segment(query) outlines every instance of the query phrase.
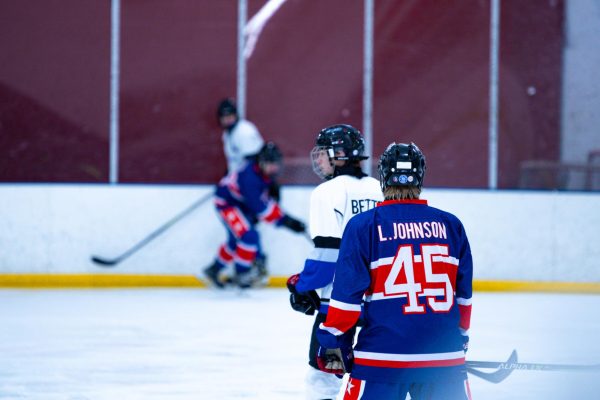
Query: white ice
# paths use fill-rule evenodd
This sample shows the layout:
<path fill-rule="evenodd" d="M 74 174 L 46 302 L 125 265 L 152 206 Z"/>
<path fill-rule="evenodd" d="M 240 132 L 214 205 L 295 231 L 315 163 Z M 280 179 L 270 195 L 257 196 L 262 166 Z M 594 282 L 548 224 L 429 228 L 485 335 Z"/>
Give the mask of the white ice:
<path fill-rule="evenodd" d="M 71 400 L 98 399 L 302 399 L 308 347 L 312 318 L 291 311 L 285 289 L 259 289 L 242 294 L 233 291 L 219 292 L 211 290 L 172 289 L 100 290 L 0 290 L 0 399 L 67 399 Z M 600 362 L 600 296 L 586 295 L 491 293 L 475 293 L 469 359 L 498 361 L 505 360 L 513 349 L 517 349 L 521 362 L 572 364 L 596 364 Z M 600 399 L 600 372 L 549 372 L 515 371 L 504 381 L 496 385 L 470 376 L 473 399 Z"/>

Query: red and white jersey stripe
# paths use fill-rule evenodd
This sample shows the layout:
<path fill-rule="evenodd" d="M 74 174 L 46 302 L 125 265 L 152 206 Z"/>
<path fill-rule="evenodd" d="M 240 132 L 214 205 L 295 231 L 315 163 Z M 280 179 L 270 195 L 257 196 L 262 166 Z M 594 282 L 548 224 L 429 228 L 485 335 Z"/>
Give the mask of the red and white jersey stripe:
<path fill-rule="evenodd" d="M 378 367 L 399 368 L 443 367 L 461 365 L 465 363 L 465 355 L 463 351 L 459 351 L 442 353 L 418 354 L 401 354 L 381 353 L 361 351 L 354 351 L 355 364 Z"/>

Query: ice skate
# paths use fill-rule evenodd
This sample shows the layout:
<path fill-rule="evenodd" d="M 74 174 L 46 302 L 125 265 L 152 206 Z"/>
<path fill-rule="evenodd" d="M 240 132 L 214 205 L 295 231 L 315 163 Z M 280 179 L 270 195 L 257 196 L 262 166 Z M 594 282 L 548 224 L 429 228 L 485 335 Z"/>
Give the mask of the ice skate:
<path fill-rule="evenodd" d="M 225 284 L 220 278 L 220 270 L 216 262 L 210 266 L 204 269 L 204 274 L 206 278 L 205 280 L 212 286 L 216 287 L 220 289 L 225 289 Z"/>
<path fill-rule="evenodd" d="M 248 289 L 256 286 L 260 283 L 260 278 L 255 268 L 251 268 L 251 269 L 241 272 L 238 270 L 233 278 L 234 283 L 241 289 Z"/>

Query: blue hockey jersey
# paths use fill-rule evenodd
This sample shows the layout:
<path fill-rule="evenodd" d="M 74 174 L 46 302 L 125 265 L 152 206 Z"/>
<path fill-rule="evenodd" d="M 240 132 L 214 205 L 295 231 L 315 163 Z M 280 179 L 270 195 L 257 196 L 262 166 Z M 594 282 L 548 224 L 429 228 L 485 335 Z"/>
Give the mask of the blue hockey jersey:
<path fill-rule="evenodd" d="M 364 299 L 363 319 L 365 324 L 360 331 L 354 351 L 354 365 L 352 376 L 359 379 L 386 382 L 415 382 L 434 379 L 457 378 L 465 375 L 464 366 L 463 336 L 469 333 L 472 291 L 472 260 L 470 248 L 463 225 L 453 214 L 428 206 L 426 200 L 406 200 L 380 202 L 377 207 L 356 216 L 350 220 L 344 232 L 337 264 L 327 319 L 320 327 L 317 336 L 322 346 L 328 348 L 340 347 L 342 335 L 356 323 L 361 312 L 361 303 Z"/>
<path fill-rule="evenodd" d="M 278 223 L 284 215 L 277 202 L 269 197 L 268 188 L 272 182 L 270 178 L 262 173 L 257 163 L 251 161 L 247 162 L 238 170 L 230 172 L 227 176 L 223 177 L 217 186 L 215 197 L 215 202 L 218 209 L 223 209 L 231 207 L 235 207 L 242 211 L 245 216 L 248 220 L 247 223 L 253 224 L 260 220 L 271 223 Z"/>

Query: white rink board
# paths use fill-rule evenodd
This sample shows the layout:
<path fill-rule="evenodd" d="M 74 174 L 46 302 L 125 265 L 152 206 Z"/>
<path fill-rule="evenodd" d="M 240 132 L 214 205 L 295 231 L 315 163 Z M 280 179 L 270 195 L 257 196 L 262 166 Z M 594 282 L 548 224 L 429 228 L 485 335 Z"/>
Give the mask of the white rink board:
<path fill-rule="evenodd" d="M 213 186 L 119 185 L 54 185 L 4 184 L 0 186 L 0 244 L 0 273 L 104 273 L 194 275 L 211 262 L 219 245 L 225 238 L 225 232 L 218 219 L 210 200 L 131 257 L 112 269 L 100 269 L 89 260 L 92 254 L 110 258 L 119 255 L 203 196 L 213 190 Z M 600 282 L 600 272 L 596 261 L 600 259 L 600 248 L 597 244 L 600 233 L 600 193 L 426 189 L 422 197 L 428 200 L 430 205 L 452 212 L 462 220 L 469 236 L 475 263 L 475 279 L 576 282 Z M 310 242 L 303 236 L 262 224 L 261 229 L 263 246 L 269 258 L 269 268 L 272 275 L 284 276 L 300 271 L 311 248 Z M 307 222 L 309 198 L 312 187 L 293 186 L 282 188 L 282 207 L 294 216 Z"/>

